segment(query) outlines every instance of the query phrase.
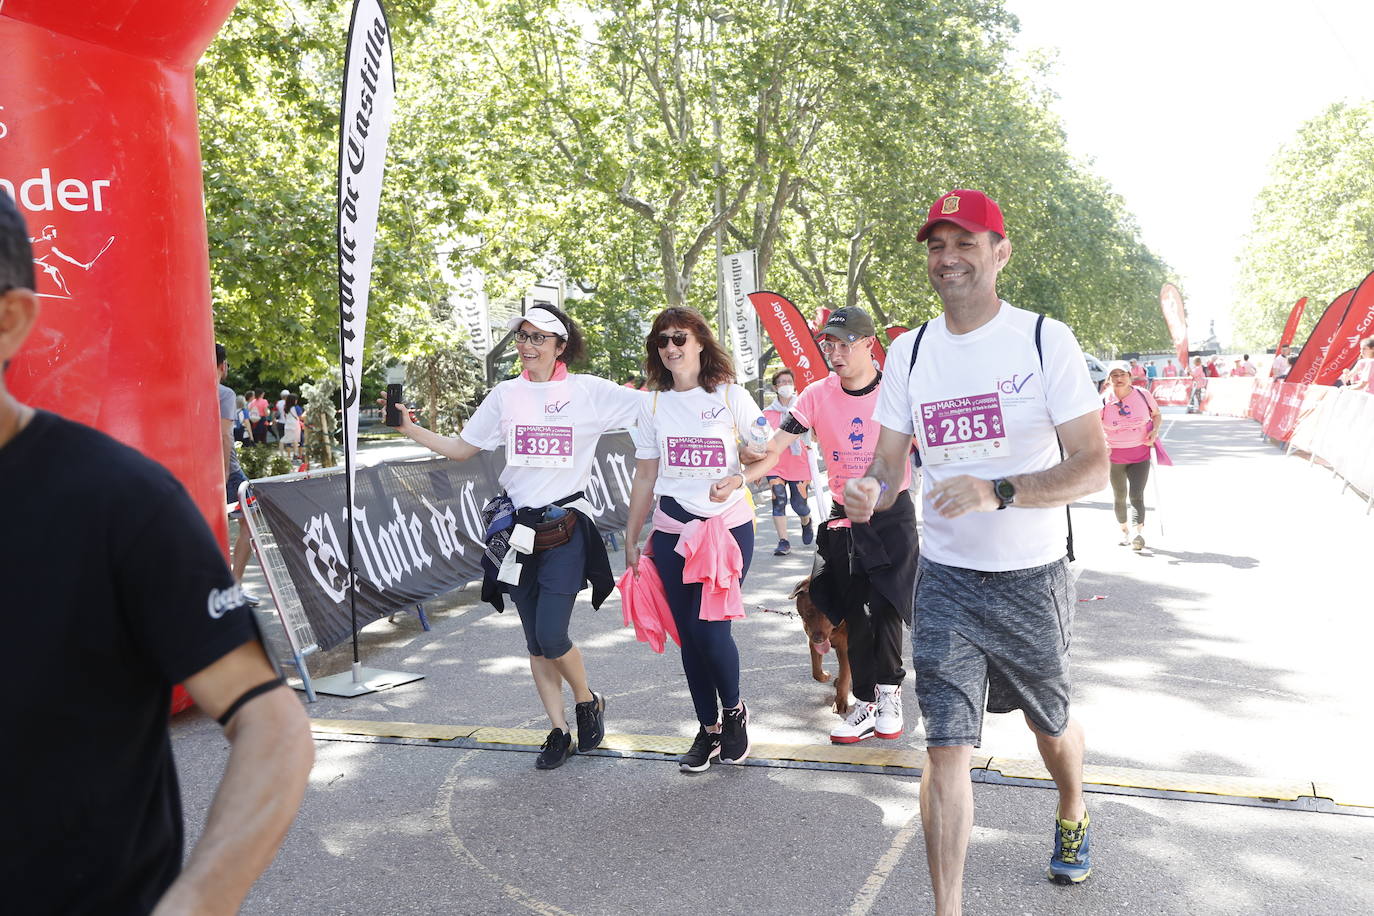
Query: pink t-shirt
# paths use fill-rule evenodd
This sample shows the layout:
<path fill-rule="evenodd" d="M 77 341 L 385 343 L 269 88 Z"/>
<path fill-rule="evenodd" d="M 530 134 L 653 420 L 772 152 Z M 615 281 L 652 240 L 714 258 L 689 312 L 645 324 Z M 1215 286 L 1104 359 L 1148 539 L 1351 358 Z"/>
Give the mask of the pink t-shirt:
<path fill-rule="evenodd" d="M 1151 416 L 1158 408 L 1153 396 L 1142 388 L 1135 387 L 1120 401 L 1109 386 L 1103 396 L 1104 405 L 1100 412 L 1101 419 L 1111 453 L 1111 463 L 1126 464 L 1139 462 L 1148 458 L 1150 447 L 1144 444 L 1151 427 Z"/>
<path fill-rule="evenodd" d="M 1194 365 L 1190 370 L 1192 378 L 1196 382 L 1203 382 L 1206 376 L 1205 371 L 1203 367 Z"/>
<path fill-rule="evenodd" d="M 793 445 L 797 447 L 794 454 L 793 447 L 783 450 L 775 467 L 770 471 L 768 476 L 780 478 L 785 481 L 801 482 L 811 480 L 810 466 L 806 454 L 807 446 L 799 440 Z M 763 413 L 769 424 L 775 430 L 779 428 L 784 413 L 766 408 Z"/>
<path fill-rule="evenodd" d="M 798 422 L 814 431 L 827 464 L 828 482 L 832 497 L 838 503 L 843 503 L 844 484 L 849 480 L 862 477 L 872 462 L 882 427 L 873 417 L 881 385 L 876 385 L 864 395 L 857 396 L 844 392 L 839 376 L 832 374 L 819 382 L 811 384 L 801 393 L 791 409 L 792 415 Z M 906 490 L 910 484 L 910 466 L 907 462 L 901 487 Z"/>
<path fill-rule="evenodd" d="M 1178 371 L 1171 361 L 1163 368 L 1163 377 L 1177 377 Z"/>

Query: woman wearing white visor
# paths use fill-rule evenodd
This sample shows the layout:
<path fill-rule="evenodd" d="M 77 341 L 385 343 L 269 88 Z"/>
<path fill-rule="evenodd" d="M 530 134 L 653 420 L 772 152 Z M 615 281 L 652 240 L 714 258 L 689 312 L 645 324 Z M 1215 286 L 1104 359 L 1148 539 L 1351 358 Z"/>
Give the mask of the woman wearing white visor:
<path fill-rule="evenodd" d="M 483 507 L 488 539 L 482 597 L 501 611 L 505 592 L 514 600 L 523 626 L 535 685 L 553 727 L 535 764 L 540 769 L 558 768 L 574 751 L 563 700 L 563 682 L 570 686 L 576 703 L 577 750 L 588 751 L 604 738 L 605 697 L 590 690 L 581 654 L 569 637 L 570 617 L 577 595 L 590 581 L 593 607 L 599 606 L 613 588 L 608 557 L 584 496 L 600 436 L 607 430 L 634 424 L 643 394 L 598 377 L 568 372 L 586 352 L 579 327 L 560 309 L 543 304 L 508 322 L 523 370 L 518 377 L 498 383 L 482 402 L 456 438 L 444 437 L 414 424 L 401 404 L 401 432 L 420 444 L 456 461 L 505 445 L 507 461 L 498 479 L 505 491 Z"/>
<path fill-rule="evenodd" d="M 1100 416 L 1110 451 L 1110 479 L 1114 495 L 1114 510 L 1122 532 L 1120 543 L 1139 551 L 1144 549 L 1145 490 L 1150 470 L 1152 449 L 1160 432 L 1162 417 L 1158 404 L 1146 389 L 1133 385 L 1127 364 L 1119 361 L 1110 363 Z M 1131 538 L 1127 512 L 1128 497 L 1131 508 L 1131 521 L 1136 535 Z"/>

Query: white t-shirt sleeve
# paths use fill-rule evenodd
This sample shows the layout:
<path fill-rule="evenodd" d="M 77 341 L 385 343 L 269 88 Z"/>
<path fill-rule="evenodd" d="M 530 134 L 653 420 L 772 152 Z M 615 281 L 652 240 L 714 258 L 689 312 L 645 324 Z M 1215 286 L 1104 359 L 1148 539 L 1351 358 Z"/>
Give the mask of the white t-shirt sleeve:
<path fill-rule="evenodd" d="M 587 395 L 595 400 L 598 419 L 602 422 L 602 429 L 630 428 L 638 421 L 642 401 L 647 397 L 644 392 L 622 386 L 598 376 L 584 376 L 587 383 Z"/>
<path fill-rule="evenodd" d="M 749 432 L 763 415 L 762 410 L 748 393 L 746 389 L 736 384 L 731 384 L 726 395 L 728 404 L 735 421 L 737 437 L 743 441 L 749 441 Z"/>
<path fill-rule="evenodd" d="M 484 450 L 494 450 L 503 444 L 503 433 L 501 419 L 501 405 L 503 398 L 503 386 L 498 384 L 484 399 L 465 425 L 459 437 L 469 444 Z"/>
<path fill-rule="evenodd" d="M 1101 401 L 1090 379 L 1082 351 L 1072 331 L 1063 322 L 1046 317 L 1041 336 L 1047 405 L 1053 424 L 1057 426 L 1089 413 L 1095 413 L 1101 408 Z"/>
<path fill-rule="evenodd" d="M 887 352 L 883 382 L 880 386 L 874 418 L 882 426 L 907 435 L 914 435 L 914 411 L 911 403 L 910 390 L 911 355 L 918 328 L 901 334 L 891 345 Z"/>
<path fill-rule="evenodd" d="M 656 426 L 655 402 L 663 396 L 661 392 L 644 392 L 639 400 L 637 417 L 632 436 L 636 446 L 635 459 L 658 459 L 660 455 Z"/>

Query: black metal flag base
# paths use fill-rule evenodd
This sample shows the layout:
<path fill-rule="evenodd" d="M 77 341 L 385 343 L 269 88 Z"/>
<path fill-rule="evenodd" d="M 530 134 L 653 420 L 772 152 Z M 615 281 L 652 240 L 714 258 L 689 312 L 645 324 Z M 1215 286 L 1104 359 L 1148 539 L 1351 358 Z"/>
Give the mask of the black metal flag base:
<path fill-rule="evenodd" d="M 312 680 L 316 692 L 333 696 L 346 697 L 354 697 L 391 688 L 423 679 L 425 675 L 388 671 L 364 667 L 358 662 L 354 662 L 351 671 Z"/>

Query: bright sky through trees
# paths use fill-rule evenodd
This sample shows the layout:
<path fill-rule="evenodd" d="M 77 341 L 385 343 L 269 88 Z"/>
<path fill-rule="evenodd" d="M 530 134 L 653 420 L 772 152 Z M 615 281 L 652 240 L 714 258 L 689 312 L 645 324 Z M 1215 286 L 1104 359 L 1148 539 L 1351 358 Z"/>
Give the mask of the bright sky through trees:
<path fill-rule="evenodd" d="M 1094 170 L 1109 181 L 1138 219 L 1144 241 L 1181 274 L 1194 338 L 1200 340 L 1213 318 L 1223 345 L 1227 343 L 1237 255 L 1251 227 L 1256 196 L 1281 145 L 1292 141 L 1299 126 L 1336 101 L 1374 99 L 1374 59 L 1360 52 L 1374 32 L 1374 4 L 1366 0 L 1312 0 L 1299 4 L 1260 0 L 1157 0 L 1151 3 L 1118 4 L 1073 0 L 1005 0 L 1022 25 L 1016 45 L 1024 51 L 1059 49 L 1049 84 L 1061 97 L 1057 109 L 1065 122 L 1070 150 L 1094 161 Z"/>

